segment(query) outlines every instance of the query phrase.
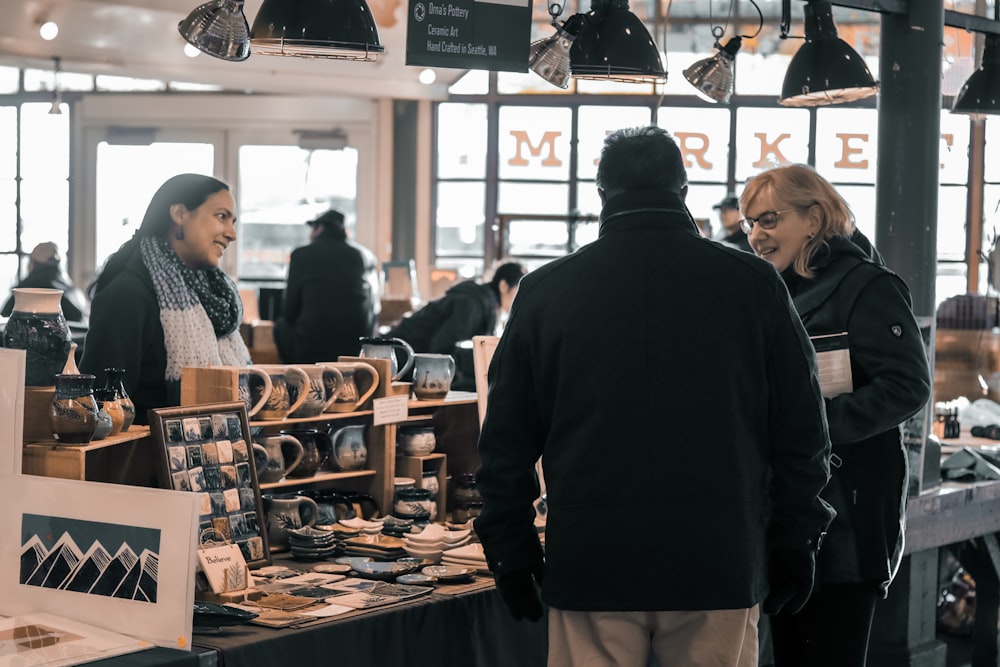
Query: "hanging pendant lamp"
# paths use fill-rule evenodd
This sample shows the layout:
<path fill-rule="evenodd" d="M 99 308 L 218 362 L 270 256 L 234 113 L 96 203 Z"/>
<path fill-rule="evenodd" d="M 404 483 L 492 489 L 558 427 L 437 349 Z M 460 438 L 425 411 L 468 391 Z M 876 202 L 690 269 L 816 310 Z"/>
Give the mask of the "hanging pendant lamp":
<path fill-rule="evenodd" d="M 379 40 L 377 25 L 365 0 L 264 0 L 253 24 L 250 40 L 254 52 L 259 54 L 365 61 L 375 61 L 384 50 Z"/>
<path fill-rule="evenodd" d="M 576 14 L 565 21 L 561 26 L 553 21 L 556 32 L 548 37 L 531 43 L 529 59 L 529 69 L 550 83 L 564 89 L 569 88 L 570 76 L 570 51 L 582 24 L 583 20 L 583 14 Z"/>
<path fill-rule="evenodd" d="M 584 15 L 583 25 L 570 50 L 570 71 L 574 78 L 608 80 L 630 83 L 666 83 L 667 75 L 657 47 L 642 21 L 629 10 L 628 0 L 592 0 L 591 11 Z"/>
<path fill-rule="evenodd" d="M 742 38 L 737 36 L 730 39 L 725 45 L 720 47 L 715 55 L 696 62 L 682 72 L 685 78 L 694 87 L 700 97 L 712 102 L 728 102 L 733 92 L 734 73 L 733 68 L 735 56 L 742 44 Z"/>
<path fill-rule="evenodd" d="M 794 55 L 786 71 L 779 105 L 797 107 L 829 105 L 859 100 L 877 94 L 878 86 L 862 57 L 849 45 L 839 37 L 833 20 L 831 3 L 827 0 L 809 0 L 804 8 L 805 22 L 805 42 Z"/>
<path fill-rule="evenodd" d="M 212 0 L 199 6 L 178 24 L 178 30 L 185 40 L 200 51 L 217 58 L 229 61 L 245 61 L 250 55 L 249 25 L 243 11 L 244 0 Z"/>
<path fill-rule="evenodd" d="M 980 66 L 966 81 L 953 103 L 952 112 L 973 115 L 1000 115 L 1000 35 L 987 34 Z M 1000 1 L 995 6 L 997 14 L 997 22 L 1000 23 Z"/>

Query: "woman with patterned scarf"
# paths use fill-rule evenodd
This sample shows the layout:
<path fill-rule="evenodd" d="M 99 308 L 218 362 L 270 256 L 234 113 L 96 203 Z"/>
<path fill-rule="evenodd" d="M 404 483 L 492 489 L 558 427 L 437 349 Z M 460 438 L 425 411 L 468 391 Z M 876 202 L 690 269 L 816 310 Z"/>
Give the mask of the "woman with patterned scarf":
<path fill-rule="evenodd" d="M 214 178 L 196 174 L 181 174 L 168 179 L 152 197 L 137 233 L 109 258 L 96 283 L 81 370 L 96 375 L 95 386 L 104 386 L 107 368 L 123 368 L 126 388 L 136 406 L 136 423 L 147 424 L 147 409 L 179 405 L 181 368 L 215 365 L 246 366 L 252 361 L 238 330 L 242 317 L 242 306 L 236 285 L 218 266 L 224 250 L 236 240 L 235 201 L 226 184 Z"/>

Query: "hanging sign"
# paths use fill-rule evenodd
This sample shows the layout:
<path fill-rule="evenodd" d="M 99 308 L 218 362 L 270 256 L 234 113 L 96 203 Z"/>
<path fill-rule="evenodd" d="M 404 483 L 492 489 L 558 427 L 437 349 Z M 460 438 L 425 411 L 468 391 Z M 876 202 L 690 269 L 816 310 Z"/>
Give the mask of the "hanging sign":
<path fill-rule="evenodd" d="M 406 51 L 406 65 L 519 72 L 527 72 L 530 42 L 531 10 L 530 0 L 409 0 L 409 8 Z"/>

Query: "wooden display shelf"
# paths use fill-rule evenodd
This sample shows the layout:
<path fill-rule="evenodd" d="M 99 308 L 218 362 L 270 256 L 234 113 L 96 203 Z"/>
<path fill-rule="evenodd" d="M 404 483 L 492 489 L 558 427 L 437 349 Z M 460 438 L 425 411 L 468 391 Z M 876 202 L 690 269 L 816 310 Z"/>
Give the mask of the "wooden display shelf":
<path fill-rule="evenodd" d="M 25 443 L 22 455 L 22 472 L 26 474 L 71 479 L 120 483 L 144 486 L 156 486 L 156 465 L 157 457 L 148 426 L 133 426 L 128 431 L 86 444 L 72 445 L 53 440 L 44 440 Z"/>
<path fill-rule="evenodd" d="M 278 482 L 264 483 L 260 483 L 261 491 L 268 490 L 306 487 L 321 483 L 334 482 L 341 480 L 369 477 L 375 477 L 376 470 L 366 469 L 361 470 L 340 472 L 326 472 L 318 473 L 310 477 L 294 478 L 284 478 Z"/>
<path fill-rule="evenodd" d="M 430 408 L 471 403 L 477 403 L 478 397 L 475 392 L 459 391 L 451 391 L 442 399 L 432 399 L 428 400 L 416 399 L 412 399 L 407 403 L 410 410 L 425 408 Z"/>
<path fill-rule="evenodd" d="M 373 411 L 369 410 L 341 413 L 322 413 L 318 415 L 310 417 L 299 417 L 297 418 L 289 417 L 279 420 L 251 420 L 248 424 L 252 427 L 283 427 L 286 425 L 321 422 L 325 422 L 363 417 L 369 417 L 373 415 Z"/>
<path fill-rule="evenodd" d="M 436 469 L 438 486 L 437 501 L 437 521 L 443 521 L 446 515 L 447 477 L 447 456 L 443 453 L 433 452 L 425 456 L 397 456 L 396 461 L 396 475 L 414 479 L 418 488 L 423 488 L 423 472 L 428 469 Z"/>

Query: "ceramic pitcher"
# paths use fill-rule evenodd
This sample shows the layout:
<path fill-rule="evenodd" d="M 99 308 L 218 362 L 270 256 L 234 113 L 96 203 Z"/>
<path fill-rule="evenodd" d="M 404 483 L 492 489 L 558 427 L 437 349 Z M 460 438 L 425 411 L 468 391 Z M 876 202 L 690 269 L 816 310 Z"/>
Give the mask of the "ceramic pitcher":
<path fill-rule="evenodd" d="M 362 346 L 359 356 L 364 357 L 389 359 L 392 376 L 392 381 L 397 381 L 406 376 L 414 362 L 414 349 L 405 341 L 398 338 L 360 338 Z M 398 349 L 406 353 L 405 361 L 400 367 L 396 353 Z"/>
<path fill-rule="evenodd" d="M 270 483 L 277 482 L 296 469 L 303 459 L 304 448 L 298 439 L 292 436 L 284 434 L 274 436 L 258 437 L 253 445 L 255 466 L 257 471 L 258 481 L 262 483 Z M 289 454 L 285 456 L 286 448 Z"/>
<path fill-rule="evenodd" d="M 297 429 L 287 429 L 280 431 L 281 435 L 293 437 L 301 443 L 303 450 L 302 462 L 293 470 L 288 473 L 286 477 L 295 478 L 311 477 L 321 470 L 325 468 L 332 448 L 326 432 L 313 428 L 301 428 Z"/>
<path fill-rule="evenodd" d="M 412 388 L 414 394 L 418 399 L 425 400 L 444 398 L 450 389 L 456 370 L 456 364 L 452 355 L 423 353 L 417 353 L 414 357 Z"/>
<path fill-rule="evenodd" d="M 293 494 L 281 494 L 279 495 L 264 495 L 262 499 L 265 510 L 270 549 L 274 551 L 286 551 L 289 546 L 288 530 L 292 530 L 307 526 L 313 526 L 319 515 L 319 509 L 316 503 L 310 498 Z"/>

